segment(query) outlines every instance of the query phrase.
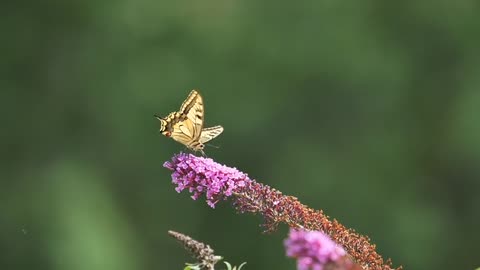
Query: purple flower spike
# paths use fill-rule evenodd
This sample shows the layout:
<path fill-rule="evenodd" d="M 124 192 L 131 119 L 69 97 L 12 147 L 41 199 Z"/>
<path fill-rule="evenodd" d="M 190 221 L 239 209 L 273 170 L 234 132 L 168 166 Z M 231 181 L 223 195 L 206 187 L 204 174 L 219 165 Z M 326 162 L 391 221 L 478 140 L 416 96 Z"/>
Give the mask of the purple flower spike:
<path fill-rule="evenodd" d="M 215 162 L 209 158 L 198 157 L 191 154 L 181 153 L 172 157 L 172 161 L 168 161 L 164 163 L 164 167 L 173 171 L 172 176 L 172 182 L 177 185 L 176 190 L 178 192 L 187 189 L 192 193 L 192 199 L 197 200 L 202 194 L 206 194 L 207 203 L 210 207 L 214 208 L 217 202 L 230 196 L 239 188 L 243 187 L 248 183 L 252 181 L 246 174 L 239 171 L 235 168 L 231 168 Z"/>
<path fill-rule="evenodd" d="M 317 231 L 307 231 L 290 229 L 289 237 L 284 242 L 286 250 L 287 256 L 297 258 L 297 266 L 298 270 L 306 270 L 310 269 L 317 270 L 323 270 L 326 264 L 334 262 L 342 258 L 346 253 L 344 249 L 334 243 L 328 236 L 321 232 Z"/>
<path fill-rule="evenodd" d="M 288 196 L 277 190 L 250 178 L 244 173 L 216 162 L 209 158 L 198 157 L 191 154 L 180 153 L 174 156 L 172 160 L 164 163 L 164 167 L 172 171 L 172 181 L 177 192 L 187 189 L 191 194 L 192 199 L 196 200 L 204 194 L 208 205 L 214 208 L 217 202 L 231 197 L 232 206 L 240 213 L 248 213 L 259 214 L 263 217 L 265 232 L 273 232 L 279 224 L 284 223 L 293 228 L 303 228 L 309 231 L 291 231 L 290 236 L 285 242 L 287 255 L 298 259 L 298 269 L 303 270 L 311 269 L 318 270 L 359 270 L 363 269 L 376 270 L 401 270 L 403 267 L 393 268 L 391 259 L 385 260 L 377 253 L 375 245 L 370 243 L 369 238 L 361 235 L 346 227 L 336 220 L 332 220 L 321 210 L 315 210 L 301 203 L 296 197 Z"/>

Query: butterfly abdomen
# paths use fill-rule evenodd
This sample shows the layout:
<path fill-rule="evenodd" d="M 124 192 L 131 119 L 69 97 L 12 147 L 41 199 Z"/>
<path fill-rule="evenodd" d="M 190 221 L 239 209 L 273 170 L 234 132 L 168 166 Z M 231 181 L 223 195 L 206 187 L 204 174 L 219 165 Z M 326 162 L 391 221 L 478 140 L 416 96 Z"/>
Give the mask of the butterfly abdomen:
<path fill-rule="evenodd" d="M 204 144 L 199 142 L 200 141 L 193 141 L 186 147 L 188 147 L 193 150 L 195 151 L 199 151 L 203 149 L 204 148 Z"/>

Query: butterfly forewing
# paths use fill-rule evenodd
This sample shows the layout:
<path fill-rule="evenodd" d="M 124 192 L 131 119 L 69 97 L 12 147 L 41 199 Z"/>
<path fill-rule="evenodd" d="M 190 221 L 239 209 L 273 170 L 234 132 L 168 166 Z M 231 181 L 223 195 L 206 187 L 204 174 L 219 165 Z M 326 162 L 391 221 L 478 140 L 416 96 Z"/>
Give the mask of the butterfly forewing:
<path fill-rule="evenodd" d="M 192 90 L 186 100 L 182 105 L 180 112 L 187 116 L 185 117 L 192 122 L 192 127 L 188 128 L 192 130 L 192 136 L 194 140 L 198 140 L 199 137 L 203 128 L 204 109 L 203 104 L 203 100 L 200 94 L 196 90 Z"/>
<path fill-rule="evenodd" d="M 183 114 L 187 114 L 190 109 L 194 106 L 195 101 L 200 95 L 196 90 L 192 90 L 182 104 L 180 108 L 179 113 Z M 201 97 L 200 98 L 201 100 Z"/>
<path fill-rule="evenodd" d="M 178 112 L 171 112 L 168 116 L 162 119 L 163 120 L 165 121 L 165 126 L 163 127 L 164 131 L 170 132 L 171 133 L 174 125 L 185 118 L 183 115 Z"/>

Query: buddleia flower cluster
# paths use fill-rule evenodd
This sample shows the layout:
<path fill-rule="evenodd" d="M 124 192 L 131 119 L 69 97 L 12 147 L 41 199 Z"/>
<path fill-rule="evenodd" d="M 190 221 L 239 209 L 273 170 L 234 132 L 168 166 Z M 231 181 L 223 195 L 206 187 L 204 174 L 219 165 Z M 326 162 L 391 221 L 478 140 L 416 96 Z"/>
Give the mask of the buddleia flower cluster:
<path fill-rule="evenodd" d="M 344 249 L 338 245 L 322 232 L 316 231 L 308 231 L 291 229 L 288 237 L 284 242 L 287 256 L 297 259 L 297 270 L 325 270 L 329 269 L 348 270 L 359 270 L 362 268 L 358 265 L 353 263 L 346 253 Z"/>
<path fill-rule="evenodd" d="M 383 270 L 402 269 L 401 267 L 393 268 L 390 260 L 384 260 L 376 251 L 375 245 L 370 243 L 370 239 L 357 233 L 352 229 L 347 228 L 336 220 L 332 220 L 320 210 L 315 210 L 303 204 L 296 197 L 284 195 L 279 191 L 252 179 L 246 174 L 234 168 L 220 164 L 209 158 L 199 157 L 192 154 L 181 153 L 174 156 L 171 161 L 164 162 L 164 167 L 172 171 L 172 181 L 176 186 L 176 191 L 180 192 L 186 190 L 191 193 L 192 199 L 197 200 L 204 194 L 207 204 L 213 208 L 221 201 L 230 199 L 234 208 L 241 213 L 251 213 L 260 214 L 264 220 L 263 226 L 266 232 L 273 232 L 279 224 L 284 223 L 293 229 L 300 229 L 308 231 L 318 231 L 323 233 L 344 249 L 350 258 L 364 269 L 375 270 Z"/>

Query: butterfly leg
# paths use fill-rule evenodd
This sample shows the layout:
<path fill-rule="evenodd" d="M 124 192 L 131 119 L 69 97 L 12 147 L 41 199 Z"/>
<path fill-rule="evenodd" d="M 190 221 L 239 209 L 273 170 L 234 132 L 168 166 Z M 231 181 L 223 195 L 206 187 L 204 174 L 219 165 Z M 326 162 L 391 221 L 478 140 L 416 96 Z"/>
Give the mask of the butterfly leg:
<path fill-rule="evenodd" d="M 209 144 L 205 144 L 211 147 L 219 149 L 220 147 L 220 146 Z"/>

